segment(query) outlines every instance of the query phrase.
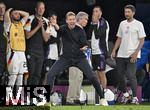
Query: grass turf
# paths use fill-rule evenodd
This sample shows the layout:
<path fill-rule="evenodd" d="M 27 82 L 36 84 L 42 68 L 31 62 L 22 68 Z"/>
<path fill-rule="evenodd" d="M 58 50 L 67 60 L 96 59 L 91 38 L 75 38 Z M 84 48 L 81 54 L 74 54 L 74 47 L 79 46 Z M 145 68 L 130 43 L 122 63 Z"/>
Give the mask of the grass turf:
<path fill-rule="evenodd" d="M 89 106 L 58 106 L 46 107 L 42 106 L 44 107 L 29 106 L 20 106 L 4 107 L 0 107 L 0 110 L 150 110 L 150 105 L 117 105 L 105 107 L 101 106 L 93 106 L 89 105 L 91 106 L 87 105 Z"/>
<path fill-rule="evenodd" d="M 129 105 L 130 106 L 123 106 L 118 105 L 114 106 L 105 107 L 101 106 L 63 106 L 51 107 L 51 109 L 49 110 L 150 110 L 150 106 L 140 106 L 142 105 L 137 106 L 133 106 Z"/>

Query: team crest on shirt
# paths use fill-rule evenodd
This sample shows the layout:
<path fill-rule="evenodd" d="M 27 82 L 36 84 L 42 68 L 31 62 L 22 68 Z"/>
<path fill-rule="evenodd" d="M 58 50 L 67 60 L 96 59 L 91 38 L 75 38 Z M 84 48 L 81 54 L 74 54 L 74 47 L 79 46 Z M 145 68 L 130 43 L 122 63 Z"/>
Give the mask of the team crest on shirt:
<path fill-rule="evenodd" d="M 125 33 L 128 34 L 129 32 L 129 26 L 127 26 L 126 29 Z"/>
<path fill-rule="evenodd" d="M 17 37 L 17 35 L 19 34 L 15 33 L 14 36 Z"/>

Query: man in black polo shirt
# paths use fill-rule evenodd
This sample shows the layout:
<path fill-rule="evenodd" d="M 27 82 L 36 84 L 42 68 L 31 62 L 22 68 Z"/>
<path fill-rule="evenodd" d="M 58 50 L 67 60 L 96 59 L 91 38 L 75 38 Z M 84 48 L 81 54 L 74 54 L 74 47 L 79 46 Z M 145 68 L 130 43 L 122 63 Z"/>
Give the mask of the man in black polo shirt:
<path fill-rule="evenodd" d="M 95 88 L 99 95 L 101 99 L 100 104 L 104 106 L 107 106 L 108 104 L 106 100 L 105 101 L 104 96 L 97 78 L 96 77 L 92 71 L 92 70 L 89 64 L 83 51 L 86 50 L 87 46 L 86 34 L 84 30 L 84 29 L 79 26 L 75 25 L 76 24 L 76 20 L 75 15 L 73 12 L 68 12 L 66 15 L 66 23 L 68 24 L 61 27 L 58 33 L 59 35 L 62 39 L 63 49 L 62 48 L 63 53 L 60 57 L 58 61 L 54 64 L 48 73 L 47 82 L 48 85 L 49 83 L 52 91 L 52 89 L 53 85 L 55 77 L 55 76 L 59 74 L 66 69 L 72 66 L 74 66 L 78 68 L 82 71 L 91 82 Z"/>
<path fill-rule="evenodd" d="M 4 16 L 6 8 L 5 4 L 2 2 L 0 2 L 0 86 L 2 83 L 2 79 L 1 79 L 3 76 L 3 72 L 5 71 L 6 63 L 6 53 L 7 41 L 3 34 L 4 32 L 4 25 L 3 27 L 4 23 Z"/>
<path fill-rule="evenodd" d="M 29 74 L 28 85 L 38 85 L 40 81 L 41 76 L 41 72 L 43 64 L 44 56 L 43 44 L 46 40 L 47 42 L 49 38 L 48 39 L 49 35 L 46 33 L 45 29 L 46 30 L 48 24 L 48 20 L 47 19 L 43 17 L 43 15 L 45 11 L 45 4 L 42 2 L 37 2 L 36 7 L 35 9 L 36 13 L 35 15 L 31 15 L 28 20 L 25 27 L 26 32 L 27 44 L 27 48 L 26 53 L 28 64 Z"/>

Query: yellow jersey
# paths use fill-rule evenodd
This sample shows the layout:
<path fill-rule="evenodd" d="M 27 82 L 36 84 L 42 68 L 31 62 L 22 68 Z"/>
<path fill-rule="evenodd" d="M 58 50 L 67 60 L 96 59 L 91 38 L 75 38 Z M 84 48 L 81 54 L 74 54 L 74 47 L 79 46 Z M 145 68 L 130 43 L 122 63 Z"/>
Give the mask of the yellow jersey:
<path fill-rule="evenodd" d="M 25 37 L 24 28 L 22 22 L 14 22 L 16 23 L 11 23 L 10 29 L 9 32 L 10 46 L 11 49 L 17 51 L 25 51 L 26 49 Z"/>

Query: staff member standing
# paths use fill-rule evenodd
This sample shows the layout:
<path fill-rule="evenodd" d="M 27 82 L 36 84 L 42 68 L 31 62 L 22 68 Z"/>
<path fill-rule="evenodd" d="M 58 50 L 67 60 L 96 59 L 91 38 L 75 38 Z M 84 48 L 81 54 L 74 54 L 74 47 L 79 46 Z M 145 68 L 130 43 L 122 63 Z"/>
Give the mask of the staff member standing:
<path fill-rule="evenodd" d="M 88 32 L 91 39 L 92 56 L 92 65 L 94 70 L 98 72 L 97 73 L 99 80 L 102 85 L 103 88 L 106 89 L 107 83 L 106 74 L 105 76 L 106 62 L 106 55 L 108 50 L 107 49 L 107 45 L 108 41 L 107 34 L 108 36 L 107 31 L 108 27 L 109 27 L 107 22 L 102 16 L 102 11 L 101 7 L 97 6 L 95 7 L 94 7 L 93 11 L 92 20 L 91 24 L 89 28 L 89 32 Z"/>
<path fill-rule="evenodd" d="M 49 39 L 48 40 L 44 45 L 44 52 L 45 58 L 43 68 L 44 75 L 42 75 L 41 81 L 43 85 L 44 83 L 44 82 L 47 76 L 47 73 L 55 62 L 56 62 L 57 59 L 58 61 L 59 51 L 59 42 L 60 44 L 59 40 L 60 41 L 58 37 L 57 31 L 59 30 L 59 27 L 57 23 L 57 14 L 54 12 L 50 12 L 48 17 L 49 23 L 47 28 L 46 31 L 49 35 Z"/>
<path fill-rule="evenodd" d="M 120 75 L 119 80 L 120 78 L 120 86 L 119 84 L 120 90 L 124 93 L 123 96 L 123 102 L 126 103 L 130 97 L 129 98 L 129 94 L 126 90 L 125 76 L 127 76 L 130 82 L 130 84 L 133 94 L 132 102 L 131 103 L 135 104 L 139 104 L 139 103 L 136 92 L 137 88 L 136 69 L 136 65 L 137 59 L 141 57 L 141 49 L 144 43 L 144 40 L 146 36 L 142 22 L 138 21 L 139 20 L 134 19 L 134 17 L 136 10 L 134 6 L 132 5 L 128 5 L 124 7 L 124 12 L 126 19 L 120 23 L 119 28 L 117 34 L 117 39 L 113 50 L 111 56 L 113 59 L 116 55 L 116 52 L 119 47 L 119 49 L 117 55 L 117 66 L 118 74 Z"/>
<path fill-rule="evenodd" d="M 27 46 L 26 55 L 28 63 L 29 74 L 28 85 L 38 85 L 40 83 L 41 75 L 42 68 L 44 59 L 44 54 L 43 43 L 46 41 L 48 41 L 49 35 L 45 30 L 46 30 L 48 24 L 48 20 L 47 19 L 43 17 L 44 11 L 45 13 L 45 6 L 44 2 L 37 2 L 35 10 L 36 11 L 35 15 L 30 15 L 25 27 L 26 32 Z"/>
<path fill-rule="evenodd" d="M 4 16 L 6 8 L 5 4 L 2 2 L 0 2 L 0 86 L 3 82 L 2 83 L 3 75 L 3 74 L 5 70 L 6 64 L 6 53 L 7 41 L 5 37 L 4 36 Z"/>
<path fill-rule="evenodd" d="M 105 74 L 106 64 L 106 57 L 107 53 L 108 49 L 107 51 L 108 39 L 108 33 L 109 27 L 108 23 L 102 16 L 102 10 L 100 6 L 95 6 L 93 9 L 92 20 L 91 24 L 89 28 L 88 35 L 91 40 L 92 56 L 92 62 L 93 70 L 96 71 L 99 81 L 102 86 L 104 90 L 105 91 L 107 84 L 107 79 Z M 97 102 L 100 102 L 96 100 L 96 104 L 100 104 Z"/>

